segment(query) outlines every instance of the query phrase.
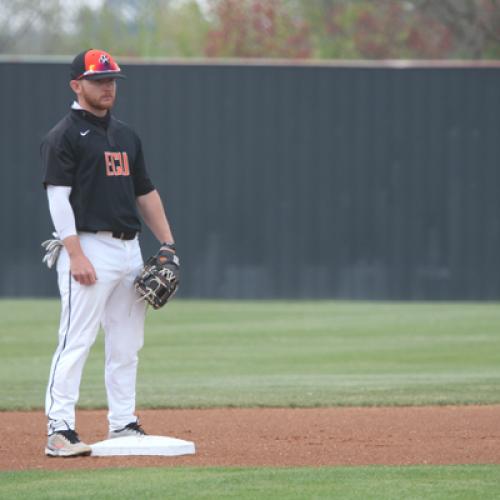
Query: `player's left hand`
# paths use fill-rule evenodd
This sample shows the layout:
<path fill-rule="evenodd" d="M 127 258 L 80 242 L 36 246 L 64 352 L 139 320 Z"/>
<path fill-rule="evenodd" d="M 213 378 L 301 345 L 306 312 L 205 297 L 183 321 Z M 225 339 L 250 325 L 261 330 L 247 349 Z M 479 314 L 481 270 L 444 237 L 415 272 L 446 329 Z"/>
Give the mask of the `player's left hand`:
<path fill-rule="evenodd" d="M 134 284 L 137 291 L 142 297 L 146 301 L 155 309 L 163 307 L 174 295 L 177 290 L 179 283 L 180 260 L 176 254 L 174 245 L 163 244 L 157 254 L 146 261 L 144 267 L 139 276 L 135 279 Z"/>

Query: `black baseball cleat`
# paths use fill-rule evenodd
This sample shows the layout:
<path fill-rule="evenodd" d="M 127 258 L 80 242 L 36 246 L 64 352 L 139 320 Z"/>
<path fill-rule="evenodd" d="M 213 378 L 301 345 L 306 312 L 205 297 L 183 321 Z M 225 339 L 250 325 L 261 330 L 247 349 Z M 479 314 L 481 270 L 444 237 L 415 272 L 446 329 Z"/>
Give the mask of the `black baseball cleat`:
<path fill-rule="evenodd" d="M 138 437 L 146 435 L 146 432 L 142 428 L 138 421 L 127 424 L 124 428 L 118 430 L 110 431 L 108 435 L 108 439 L 133 436 Z"/>

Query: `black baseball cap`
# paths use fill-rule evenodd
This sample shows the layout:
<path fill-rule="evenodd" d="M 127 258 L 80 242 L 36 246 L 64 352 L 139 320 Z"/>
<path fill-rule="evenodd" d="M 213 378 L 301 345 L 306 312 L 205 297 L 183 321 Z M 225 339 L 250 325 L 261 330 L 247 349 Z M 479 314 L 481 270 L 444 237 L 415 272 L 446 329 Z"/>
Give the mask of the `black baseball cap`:
<path fill-rule="evenodd" d="M 108 78 L 125 78 L 119 66 L 110 54 L 102 50 L 96 49 L 89 49 L 82 52 L 75 57 L 71 65 L 70 75 L 72 80 L 88 79 L 89 80 L 96 80 Z"/>

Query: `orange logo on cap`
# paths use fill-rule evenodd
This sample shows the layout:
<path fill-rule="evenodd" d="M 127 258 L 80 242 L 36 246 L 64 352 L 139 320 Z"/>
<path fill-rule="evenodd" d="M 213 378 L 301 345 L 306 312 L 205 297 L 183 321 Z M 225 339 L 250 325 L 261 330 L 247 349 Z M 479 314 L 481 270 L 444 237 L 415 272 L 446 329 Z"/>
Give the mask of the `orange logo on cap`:
<path fill-rule="evenodd" d="M 109 54 L 103 51 L 94 49 L 88 51 L 85 55 L 84 61 L 85 71 L 80 77 L 89 75 L 95 73 L 117 73 L 121 71 L 119 66 Z"/>

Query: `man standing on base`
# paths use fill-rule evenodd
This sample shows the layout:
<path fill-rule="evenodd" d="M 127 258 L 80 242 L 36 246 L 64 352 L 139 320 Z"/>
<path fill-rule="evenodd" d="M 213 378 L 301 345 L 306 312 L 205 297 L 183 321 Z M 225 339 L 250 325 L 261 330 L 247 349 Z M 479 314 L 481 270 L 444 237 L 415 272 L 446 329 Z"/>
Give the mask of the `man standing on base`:
<path fill-rule="evenodd" d="M 70 85 L 77 98 L 70 111 L 44 138 L 40 148 L 50 212 L 58 237 L 64 243 L 57 262 L 58 283 L 62 304 L 58 346 L 52 362 L 46 396 L 46 413 L 48 420 L 48 440 L 45 453 L 50 456 L 90 455 L 91 448 L 80 440 L 75 428 L 75 411 L 84 364 L 101 324 L 105 333 L 105 381 L 108 404 L 109 438 L 144 434 L 135 412 L 135 394 L 138 353 L 143 344 L 146 302 L 139 301 L 133 283 L 143 264 L 138 238 L 141 227 L 139 214 L 161 244 L 160 251 L 175 254 L 174 239 L 159 195 L 150 180 L 145 167 L 141 142 L 136 133 L 127 125 L 113 117 L 110 112 L 116 98 L 116 79 L 124 77 L 118 65 L 109 54 L 102 50 L 91 49 L 78 54 L 72 62 Z"/>

